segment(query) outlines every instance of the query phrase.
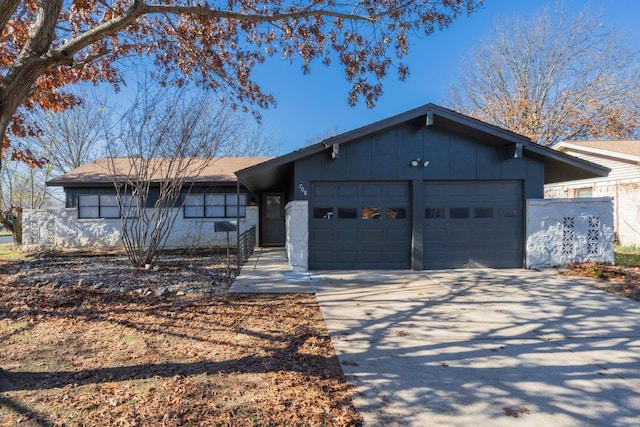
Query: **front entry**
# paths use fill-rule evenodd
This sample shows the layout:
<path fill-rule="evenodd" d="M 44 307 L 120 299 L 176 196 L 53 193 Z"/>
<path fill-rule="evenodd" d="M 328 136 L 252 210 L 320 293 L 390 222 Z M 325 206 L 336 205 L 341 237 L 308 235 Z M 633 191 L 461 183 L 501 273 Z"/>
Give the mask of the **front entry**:
<path fill-rule="evenodd" d="M 285 202 L 283 193 L 263 193 L 262 199 L 261 220 L 261 245 L 266 246 L 283 246 L 285 243 L 285 213 L 284 208 Z"/>

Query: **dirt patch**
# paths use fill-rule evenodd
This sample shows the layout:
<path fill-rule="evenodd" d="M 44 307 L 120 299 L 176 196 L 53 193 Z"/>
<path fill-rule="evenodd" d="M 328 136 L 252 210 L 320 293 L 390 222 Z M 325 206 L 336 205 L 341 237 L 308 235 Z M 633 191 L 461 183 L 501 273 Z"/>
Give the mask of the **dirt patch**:
<path fill-rule="evenodd" d="M 48 258 L 0 265 L 0 426 L 71 426 L 94 425 L 142 426 L 217 425 L 242 426 L 309 425 L 361 426 L 361 419 L 352 405 L 353 389 L 344 379 L 314 295 L 236 295 L 222 293 L 229 287 L 224 260 L 191 258 L 165 260 L 156 271 L 133 271 L 118 257 Z M 173 286 L 172 291 L 161 298 L 155 290 Z"/>
<path fill-rule="evenodd" d="M 599 280 L 594 281 L 593 285 L 600 289 L 638 301 L 640 301 L 640 267 L 633 267 L 617 266 L 601 263 L 589 262 L 587 263 L 580 263 L 570 264 L 562 271 L 562 275 L 573 276 L 587 277 Z"/>

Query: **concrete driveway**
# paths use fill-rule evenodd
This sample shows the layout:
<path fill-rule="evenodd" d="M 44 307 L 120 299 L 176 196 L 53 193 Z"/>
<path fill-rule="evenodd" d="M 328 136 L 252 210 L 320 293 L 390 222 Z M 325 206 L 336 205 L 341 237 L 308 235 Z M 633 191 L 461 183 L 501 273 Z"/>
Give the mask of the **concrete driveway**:
<path fill-rule="evenodd" d="M 355 404 L 369 426 L 640 426 L 640 304 L 550 274 L 521 270 L 454 270 L 419 272 L 314 272 L 310 278 L 347 379 L 355 385 L 359 394 Z"/>

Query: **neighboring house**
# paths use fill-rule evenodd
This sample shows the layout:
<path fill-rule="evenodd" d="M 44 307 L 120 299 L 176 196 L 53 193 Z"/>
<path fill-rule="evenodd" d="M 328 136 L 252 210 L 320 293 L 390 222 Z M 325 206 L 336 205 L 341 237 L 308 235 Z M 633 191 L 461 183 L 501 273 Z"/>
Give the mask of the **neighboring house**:
<path fill-rule="evenodd" d="M 608 196 L 614 199 L 614 223 L 617 240 L 624 245 L 640 245 L 640 140 L 610 140 L 608 141 L 567 141 L 556 144 L 553 148 L 564 153 L 605 166 L 612 170 L 607 177 L 597 177 L 567 182 L 559 182 L 545 186 L 545 197 L 552 198 L 575 198 Z"/>
<path fill-rule="evenodd" d="M 125 182 L 133 177 L 132 158 L 103 158 L 75 169 L 59 177 L 47 181 L 48 186 L 63 187 L 65 194 L 65 209 L 34 211 L 27 212 L 30 224 L 25 244 L 71 250 L 82 249 L 113 249 L 121 246 L 121 220 L 114 182 Z M 176 219 L 166 244 L 165 248 L 188 248 L 216 246 L 226 243 L 226 233 L 214 233 L 214 222 L 238 220 L 242 231 L 258 224 L 257 196 L 243 187 L 238 187 L 234 171 L 266 161 L 270 157 L 242 158 L 229 158 L 191 159 L 186 169 L 182 193 L 179 197 L 173 210 Z M 152 208 L 159 195 L 159 182 L 166 178 L 167 173 L 159 172 L 149 177 L 152 182 L 146 208 Z M 149 169 L 159 171 L 168 163 L 162 159 L 156 159 Z"/>
<path fill-rule="evenodd" d="M 562 225 L 562 219 L 573 218 L 574 213 L 556 215 L 561 222 L 544 220 L 529 224 L 526 205 L 533 199 L 543 199 L 545 184 L 607 176 L 608 168 L 535 144 L 524 137 L 432 104 L 420 107 L 273 159 L 222 159 L 215 165 L 226 171 L 213 170 L 199 177 L 205 204 L 210 190 L 230 196 L 237 184 L 247 203 L 245 223 L 257 222 L 259 230 L 259 244 L 263 246 L 286 246 L 290 264 L 297 269 L 423 269 L 485 267 L 501 268 L 545 265 L 551 262 L 546 254 L 562 254 L 561 260 L 580 253 L 576 231 L 581 227 L 581 219 Z M 89 172 L 79 169 L 48 183 L 64 186 L 67 193 L 67 210 L 82 222 L 94 222 L 97 228 L 110 219 L 83 219 L 84 215 L 95 216 L 97 212 L 112 212 L 113 199 L 109 199 L 109 181 L 88 166 Z M 605 209 L 589 217 L 590 232 L 595 238 L 585 256 L 608 260 L 612 253 L 606 246 L 611 227 Z M 185 204 L 181 224 L 190 224 L 192 212 L 202 216 L 201 201 Z M 242 209 L 231 196 L 225 202 L 225 209 Z M 64 221 L 57 220 L 50 228 L 64 227 Z M 535 253 L 534 262 L 529 261 L 530 246 Z M 537 239 L 532 246 L 527 229 Z M 256 220 L 249 221 L 250 211 Z M 100 195 L 107 196 L 104 205 Z"/>

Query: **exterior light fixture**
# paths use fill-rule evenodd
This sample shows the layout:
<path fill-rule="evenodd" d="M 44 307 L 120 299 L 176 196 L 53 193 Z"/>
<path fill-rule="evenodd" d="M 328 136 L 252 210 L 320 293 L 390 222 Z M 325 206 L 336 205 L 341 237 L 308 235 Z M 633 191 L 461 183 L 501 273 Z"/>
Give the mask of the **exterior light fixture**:
<path fill-rule="evenodd" d="M 419 158 L 416 159 L 411 161 L 410 164 L 411 166 L 416 167 L 426 167 L 429 165 L 429 161 L 423 160 L 422 160 Z"/>

